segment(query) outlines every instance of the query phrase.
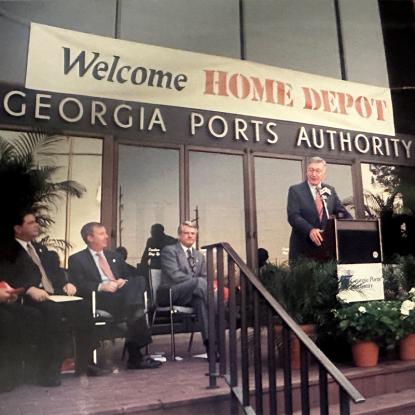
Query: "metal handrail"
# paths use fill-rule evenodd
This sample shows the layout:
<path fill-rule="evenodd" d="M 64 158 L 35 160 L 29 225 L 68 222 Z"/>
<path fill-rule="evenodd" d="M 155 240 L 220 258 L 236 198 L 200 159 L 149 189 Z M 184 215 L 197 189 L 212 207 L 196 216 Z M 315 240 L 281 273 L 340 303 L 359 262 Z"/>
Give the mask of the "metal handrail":
<path fill-rule="evenodd" d="M 320 382 L 324 383 L 327 388 L 327 372 L 339 386 L 340 390 L 340 404 L 342 413 L 349 413 L 348 402 L 348 398 L 352 399 L 355 403 L 360 403 L 366 400 L 343 374 L 324 354 L 306 334 L 301 329 L 298 325 L 278 302 L 268 291 L 230 245 L 229 243 L 223 242 L 203 246 L 202 248 L 207 249 L 208 255 L 208 296 L 209 304 L 211 304 L 214 297 L 213 292 L 213 250 L 216 248 L 221 258 L 216 261 L 222 269 L 217 272 L 218 276 L 223 272 L 223 249 L 240 270 L 241 274 L 245 276 L 262 298 L 266 300 L 267 305 L 282 319 L 284 330 L 288 330 L 286 326 L 298 337 L 301 347 L 301 357 L 302 365 L 308 366 L 306 353 L 303 349 L 304 346 L 312 356 L 313 355 L 319 364 L 320 374 Z M 215 357 L 212 352 L 209 357 L 210 387 L 216 386 L 216 377 L 220 375 L 216 373 Z M 223 280 L 218 279 L 218 308 L 223 300 Z M 214 307 L 210 307 L 210 329 L 214 330 Z M 246 412 L 252 413 L 252 408 L 245 403 L 241 402 Z M 291 373 L 284 373 L 290 381 L 291 379 Z M 224 374 L 224 363 L 221 367 L 220 374 Z M 291 413 L 293 408 L 286 408 L 286 412 Z M 302 375 L 308 379 L 308 374 L 304 375 L 302 370 Z M 308 399 L 308 392 L 306 392 L 305 399 Z M 219 338 L 221 344 L 225 341 Z M 229 384 L 233 388 L 237 385 Z M 288 336 L 288 347 L 290 341 Z M 221 349 L 225 350 L 223 344 Z M 327 400 L 327 396 L 322 398 Z M 257 307 L 258 301 L 255 302 Z"/>

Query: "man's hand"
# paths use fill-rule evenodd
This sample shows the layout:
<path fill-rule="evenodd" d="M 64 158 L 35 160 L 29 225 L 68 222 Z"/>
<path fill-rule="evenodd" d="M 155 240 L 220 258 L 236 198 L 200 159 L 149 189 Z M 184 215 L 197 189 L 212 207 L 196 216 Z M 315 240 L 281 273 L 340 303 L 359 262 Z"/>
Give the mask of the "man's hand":
<path fill-rule="evenodd" d="M 76 294 L 77 290 L 77 289 L 73 284 L 69 283 L 68 283 L 64 285 L 63 288 L 64 293 L 69 296 L 74 296 Z"/>
<path fill-rule="evenodd" d="M 117 291 L 119 287 L 118 288 L 118 284 L 116 280 L 109 280 L 111 281 L 107 281 L 100 284 L 100 291 L 107 292 L 111 292 L 113 293 Z"/>
<path fill-rule="evenodd" d="M 12 294 L 11 290 L 13 289 L 10 287 L 8 288 L 0 288 L 0 303 L 4 303 L 9 304 L 13 303 L 17 300 L 18 296 L 16 294 Z"/>
<path fill-rule="evenodd" d="M 121 278 L 117 279 L 115 282 L 117 283 L 118 287 L 118 289 L 122 288 L 127 282 L 128 280 Z"/>
<path fill-rule="evenodd" d="M 322 232 L 320 229 L 314 228 L 309 232 L 309 236 L 313 243 L 317 246 L 321 246 L 321 245 L 323 241 Z"/>
<path fill-rule="evenodd" d="M 30 287 L 26 292 L 26 294 L 30 296 L 34 301 L 39 302 L 43 302 L 49 298 L 49 297 L 48 293 L 44 290 L 36 287 Z"/>

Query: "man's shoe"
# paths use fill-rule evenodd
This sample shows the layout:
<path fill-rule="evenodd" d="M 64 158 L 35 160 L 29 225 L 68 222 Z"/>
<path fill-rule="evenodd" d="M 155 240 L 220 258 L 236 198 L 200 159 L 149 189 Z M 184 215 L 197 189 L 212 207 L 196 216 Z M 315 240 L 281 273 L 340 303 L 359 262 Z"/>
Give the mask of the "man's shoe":
<path fill-rule="evenodd" d="M 148 357 L 149 358 L 144 358 L 139 360 L 133 361 L 128 361 L 127 364 L 127 369 L 152 369 L 160 367 L 162 363 L 153 359 Z"/>

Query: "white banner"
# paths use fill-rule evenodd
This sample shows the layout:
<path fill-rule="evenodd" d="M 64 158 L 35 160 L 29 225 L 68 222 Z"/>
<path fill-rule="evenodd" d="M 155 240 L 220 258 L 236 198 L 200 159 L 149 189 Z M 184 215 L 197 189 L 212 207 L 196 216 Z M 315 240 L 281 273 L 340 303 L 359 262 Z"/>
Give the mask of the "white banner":
<path fill-rule="evenodd" d="M 26 76 L 26 87 L 33 89 L 173 106 L 260 117 L 374 133 L 394 135 L 393 111 L 389 89 L 350 82 L 239 60 L 154 46 L 83 33 L 32 23 L 31 27 Z"/>
<path fill-rule="evenodd" d="M 382 263 L 367 263 L 365 264 L 339 264 L 337 267 L 337 273 L 339 281 L 339 297 L 342 301 L 349 302 L 379 300 L 384 299 L 384 283 L 382 269 Z"/>

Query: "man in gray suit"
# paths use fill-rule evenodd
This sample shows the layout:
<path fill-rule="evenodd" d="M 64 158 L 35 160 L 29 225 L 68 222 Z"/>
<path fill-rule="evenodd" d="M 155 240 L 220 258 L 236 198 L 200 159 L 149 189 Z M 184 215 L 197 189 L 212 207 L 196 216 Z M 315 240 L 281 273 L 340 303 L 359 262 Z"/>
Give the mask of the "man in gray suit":
<path fill-rule="evenodd" d="M 208 332 L 207 289 L 207 282 L 205 258 L 202 253 L 194 248 L 197 232 L 195 225 L 189 221 L 184 221 L 178 228 L 178 243 L 166 246 L 162 249 L 161 254 L 162 284 L 158 298 L 163 303 L 163 296 L 165 304 L 160 305 L 168 305 L 168 301 L 165 294 L 165 288 L 172 288 L 172 300 L 175 305 L 188 306 L 192 306 L 195 310 L 201 329 L 202 336 L 205 346 L 207 346 Z"/>

